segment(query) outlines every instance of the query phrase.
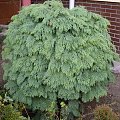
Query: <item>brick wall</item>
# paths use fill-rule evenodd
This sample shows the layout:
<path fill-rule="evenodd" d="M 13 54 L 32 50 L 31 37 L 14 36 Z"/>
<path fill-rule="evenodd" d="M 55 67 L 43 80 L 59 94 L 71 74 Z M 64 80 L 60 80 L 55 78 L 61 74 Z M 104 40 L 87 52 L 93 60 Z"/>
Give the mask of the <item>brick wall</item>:
<path fill-rule="evenodd" d="M 31 0 L 32 2 L 32 4 L 43 3 L 48 0 Z M 69 7 L 69 0 L 60 0 L 63 2 L 64 6 L 65 7 Z"/>
<path fill-rule="evenodd" d="M 98 1 L 82 0 L 75 0 L 75 6 L 80 6 L 78 5 L 86 6 L 84 7 L 90 11 L 97 13 L 103 16 L 109 20 L 111 24 L 109 31 L 112 39 L 113 44 L 116 46 L 117 50 L 117 51 L 120 55 L 120 3 L 114 2 L 104 2 Z M 68 7 L 69 5 L 69 0 L 62 0 L 63 3 L 65 7 Z M 46 0 L 34 0 L 31 2 L 36 3 L 42 3 Z"/>

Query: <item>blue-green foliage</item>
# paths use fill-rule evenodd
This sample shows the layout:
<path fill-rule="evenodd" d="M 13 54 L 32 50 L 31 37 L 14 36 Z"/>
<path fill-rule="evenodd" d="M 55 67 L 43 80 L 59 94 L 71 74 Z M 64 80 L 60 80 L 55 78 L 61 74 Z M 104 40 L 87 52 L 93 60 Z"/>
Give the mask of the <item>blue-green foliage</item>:
<path fill-rule="evenodd" d="M 21 10 L 20 13 L 12 18 L 13 22 L 10 23 L 6 38 L 4 41 L 3 59 L 8 61 L 4 65 L 4 79 L 7 80 L 6 87 L 15 100 L 27 104 L 34 109 L 46 110 L 52 102 L 54 102 L 58 99 L 74 101 L 75 100 L 81 100 L 84 102 L 91 101 L 95 98 L 100 99 L 98 98 L 107 94 L 106 90 L 106 86 L 113 79 L 112 74 L 110 69 L 112 62 L 116 57 L 112 43 L 110 41 L 110 37 L 107 30 L 109 22 L 101 16 L 94 13 L 88 11 L 82 7 L 76 7 L 71 10 L 63 7 L 62 3 L 54 1 L 48 1 L 43 4 L 31 5 Z"/>

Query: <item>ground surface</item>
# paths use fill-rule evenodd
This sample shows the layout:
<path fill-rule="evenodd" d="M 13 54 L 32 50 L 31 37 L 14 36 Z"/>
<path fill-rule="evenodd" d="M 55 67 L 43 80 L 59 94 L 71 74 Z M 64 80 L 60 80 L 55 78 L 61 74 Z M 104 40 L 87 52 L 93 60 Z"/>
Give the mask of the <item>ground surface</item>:
<path fill-rule="evenodd" d="M 118 114 L 119 114 L 119 120 L 120 118 L 120 74 L 118 75 L 117 73 L 116 78 L 116 79 L 115 83 L 109 85 L 108 90 L 108 95 L 106 97 L 102 97 L 99 102 L 100 103 L 97 103 L 94 101 L 86 104 L 85 107 L 85 112 L 83 116 L 84 118 L 84 120 L 93 120 L 93 110 L 97 105 L 106 104 L 110 106 L 113 110 L 115 112 Z"/>

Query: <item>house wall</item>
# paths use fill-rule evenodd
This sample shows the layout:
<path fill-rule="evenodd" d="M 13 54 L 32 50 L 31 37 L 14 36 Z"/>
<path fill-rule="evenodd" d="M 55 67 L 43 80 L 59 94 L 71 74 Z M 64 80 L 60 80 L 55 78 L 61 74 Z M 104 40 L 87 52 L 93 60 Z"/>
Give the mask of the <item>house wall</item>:
<path fill-rule="evenodd" d="M 75 0 L 75 6 L 80 6 L 78 5 L 86 6 L 84 7 L 90 11 L 97 13 L 103 16 L 109 20 L 111 24 L 109 31 L 110 34 L 112 39 L 113 44 L 115 45 L 118 53 L 120 54 L 120 2 L 106 2 L 110 0 L 107 0 L 105 3 L 105 0 L 97 1 L 98 0 L 91 1 L 93 0 Z M 65 7 L 69 7 L 69 0 L 62 0 L 63 3 Z M 46 0 L 32 0 L 32 3 L 42 3 Z"/>
<path fill-rule="evenodd" d="M 20 0 L 14 0 L 16 1 L 10 0 L 0 0 L 0 24 L 8 24 L 10 21 L 12 16 L 18 13 L 20 6 Z"/>

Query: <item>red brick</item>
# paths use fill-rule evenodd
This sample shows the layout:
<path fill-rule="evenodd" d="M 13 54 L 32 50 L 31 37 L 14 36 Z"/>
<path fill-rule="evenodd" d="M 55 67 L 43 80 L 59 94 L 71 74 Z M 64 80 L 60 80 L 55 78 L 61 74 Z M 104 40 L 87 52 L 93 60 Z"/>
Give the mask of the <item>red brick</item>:
<path fill-rule="evenodd" d="M 109 17 L 105 17 L 109 20 L 112 21 L 116 21 L 116 18 Z"/>
<path fill-rule="evenodd" d="M 101 15 L 101 12 L 97 11 L 91 11 L 94 12 Z"/>
<path fill-rule="evenodd" d="M 115 34 L 115 37 L 119 39 L 120 39 L 120 34 Z"/>
<path fill-rule="evenodd" d="M 115 17 L 120 18 L 120 15 L 113 13 L 111 14 L 110 12 L 111 16 L 111 17 Z"/>
<path fill-rule="evenodd" d="M 109 22 L 112 24 L 110 25 L 120 26 L 120 23 L 113 21 Z"/>
<path fill-rule="evenodd" d="M 92 4 L 91 3 L 92 7 L 98 7 L 96 8 L 100 7 L 100 4 Z"/>
<path fill-rule="evenodd" d="M 107 8 L 108 9 L 112 8 L 112 6 L 108 4 L 109 5 L 105 4 L 101 4 L 101 8 L 105 8 L 106 9 Z"/>
<path fill-rule="evenodd" d="M 115 20 L 117 21 L 115 22 L 120 22 L 120 18 Z"/>
<path fill-rule="evenodd" d="M 117 10 L 117 14 L 119 14 L 120 16 L 120 10 Z"/>
<path fill-rule="evenodd" d="M 117 13 L 117 10 L 111 9 L 106 9 L 105 11 L 109 13 Z"/>
<path fill-rule="evenodd" d="M 116 26 L 112 25 L 108 28 L 112 29 L 116 29 Z"/>
<path fill-rule="evenodd" d="M 120 9 L 120 5 L 112 5 L 112 7 L 110 8 L 115 9 Z"/>
<path fill-rule="evenodd" d="M 102 15 L 105 16 L 110 16 L 110 13 L 102 12 Z"/>
<path fill-rule="evenodd" d="M 84 6 L 83 3 L 76 2 L 75 6 L 80 6 L 78 5 Z"/>
<path fill-rule="evenodd" d="M 120 30 L 116 30 L 110 29 L 110 32 L 113 33 L 120 34 Z"/>
<path fill-rule="evenodd" d="M 107 11 L 103 8 L 96 8 L 96 11 L 105 12 Z"/>
<path fill-rule="evenodd" d="M 114 45 L 118 45 L 116 44 L 120 43 L 120 39 L 118 38 L 112 37 L 111 35 L 111 38 L 114 44 L 115 41 L 117 43 Z"/>
<path fill-rule="evenodd" d="M 120 46 L 120 39 L 116 38 L 111 39 L 114 40 L 112 41 L 116 43 L 114 44 Z M 118 45 L 118 43 L 119 43 L 119 44 Z"/>
<path fill-rule="evenodd" d="M 83 3 L 83 6 L 88 6 L 89 7 L 93 5 L 89 3 L 88 3 Z"/>
<path fill-rule="evenodd" d="M 91 7 L 85 7 L 90 11 L 95 11 L 95 8 Z"/>

